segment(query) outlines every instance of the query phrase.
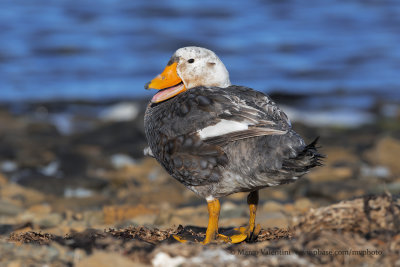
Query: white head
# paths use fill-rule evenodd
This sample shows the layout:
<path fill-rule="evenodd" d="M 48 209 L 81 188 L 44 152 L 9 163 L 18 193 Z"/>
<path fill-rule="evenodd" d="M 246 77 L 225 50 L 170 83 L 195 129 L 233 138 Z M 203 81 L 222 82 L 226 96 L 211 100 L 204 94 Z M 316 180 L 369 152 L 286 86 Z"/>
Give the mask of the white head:
<path fill-rule="evenodd" d="M 153 97 L 152 102 L 157 103 L 168 99 L 186 90 L 199 86 L 211 87 L 212 86 L 224 88 L 230 86 L 229 74 L 221 60 L 217 57 L 215 53 L 210 50 L 204 48 L 191 46 L 178 49 L 171 58 L 167 66 L 164 71 L 145 86 L 146 89 L 165 89 L 158 93 Z"/>
<path fill-rule="evenodd" d="M 229 74 L 226 68 L 222 62 L 214 52 L 205 48 L 197 47 L 191 46 L 193 47 L 186 47 L 178 49 L 173 56 L 177 57 L 179 60 L 177 67 L 178 76 L 180 76 L 186 88 L 189 89 L 199 86 L 214 86 L 224 88 L 230 86 Z"/>

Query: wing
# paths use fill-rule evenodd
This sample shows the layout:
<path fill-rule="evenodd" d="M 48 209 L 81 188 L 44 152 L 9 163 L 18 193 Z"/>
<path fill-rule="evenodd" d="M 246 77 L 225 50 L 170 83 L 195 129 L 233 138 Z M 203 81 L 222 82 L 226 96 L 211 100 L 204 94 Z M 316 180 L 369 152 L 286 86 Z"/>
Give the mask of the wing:
<path fill-rule="evenodd" d="M 202 87 L 189 90 L 189 91 L 176 99 L 170 106 L 169 110 L 170 114 L 165 119 L 167 127 L 171 127 L 174 133 L 178 135 L 192 133 L 198 133 L 201 139 L 211 143 L 219 144 L 256 136 L 283 134 L 287 132 L 291 127 L 290 122 L 287 117 L 268 96 L 249 88 L 237 86 L 231 86 L 227 88 L 206 88 Z"/>
<path fill-rule="evenodd" d="M 282 135 L 292 128 L 287 117 L 268 96 L 247 87 L 231 86 L 227 88 L 206 88 L 202 87 L 191 89 L 184 93 L 177 96 L 151 111 L 151 116 L 157 117 L 157 125 L 151 126 L 159 131 L 159 145 L 155 146 L 150 145 L 152 151 L 168 171 L 181 182 L 187 185 L 202 185 L 217 182 L 221 175 L 220 171 L 227 163 L 227 157 L 223 149 L 225 145 L 235 141 L 258 136 L 273 135 Z"/>
<path fill-rule="evenodd" d="M 205 142 L 222 146 L 234 141 L 258 136 L 273 135 L 281 135 L 286 133 L 292 127 L 285 113 L 283 113 L 269 97 L 261 93 L 245 87 L 235 87 L 231 89 L 224 90 L 224 93 L 217 96 L 213 96 L 221 105 L 221 110 L 214 122 L 216 123 L 197 131 Z"/>

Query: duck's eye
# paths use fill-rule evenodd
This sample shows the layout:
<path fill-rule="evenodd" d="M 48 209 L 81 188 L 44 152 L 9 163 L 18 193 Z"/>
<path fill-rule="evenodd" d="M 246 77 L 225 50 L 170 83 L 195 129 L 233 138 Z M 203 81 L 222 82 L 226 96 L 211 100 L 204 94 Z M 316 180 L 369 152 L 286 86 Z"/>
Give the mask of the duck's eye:
<path fill-rule="evenodd" d="M 196 60 L 193 59 L 190 59 L 186 62 L 191 63 L 192 63 Z"/>

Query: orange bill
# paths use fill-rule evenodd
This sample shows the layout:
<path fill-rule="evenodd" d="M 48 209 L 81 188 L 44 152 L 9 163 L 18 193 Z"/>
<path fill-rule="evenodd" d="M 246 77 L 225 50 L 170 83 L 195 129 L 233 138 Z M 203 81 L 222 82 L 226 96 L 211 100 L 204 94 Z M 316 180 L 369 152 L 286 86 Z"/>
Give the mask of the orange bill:
<path fill-rule="evenodd" d="M 151 81 L 145 85 L 145 89 L 154 89 L 161 90 L 155 95 L 154 95 L 151 101 L 153 103 L 158 103 L 166 100 L 173 97 L 178 94 L 185 91 L 186 89 L 183 83 L 181 78 L 178 76 L 176 68 L 177 66 L 177 62 L 174 62 L 166 67 L 162 73 L 157 76 Z"/>

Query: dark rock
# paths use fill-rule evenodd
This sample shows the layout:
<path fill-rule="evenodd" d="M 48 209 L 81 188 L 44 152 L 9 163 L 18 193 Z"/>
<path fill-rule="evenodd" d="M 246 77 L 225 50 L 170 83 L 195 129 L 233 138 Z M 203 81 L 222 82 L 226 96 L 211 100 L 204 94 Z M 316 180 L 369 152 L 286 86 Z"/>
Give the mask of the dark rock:
<path fill-rule="evenodd" d="M 85 188 L 97 191 L 101 190 L 108 185 L 108 181 L 99 178 L 83 176 L 72 176 L 62 179 L 46 176 L 36 171 L 26 171 L 16 174 L 14 177 L 18 184 L 30 188 L 32 188 L 45 193 L 59 196 L 63 196 L 66 189 Z"/>
<path fill-rule="evenodd" d="M 68 179 L 72 176 L 76 176 L 83 175 L 86 173 L 88 165 L 88 159 L 80 153 L 71 149 L 66 149 L 64 148 L 58 153 L 57 158 L 60 163 L 60 169 L 59 169 L 63 177 L 67 178 Z"/>
<path fill-rule="evenodd" d="M 109 155 L 120 153 L 127 154 L 135 158 L 143 158 L 143 150 L 147 145 L 143 129 L 143 122 L 139 122 L 136 120 L 129 122 L 125 122 L 107 123 L 99 127 L 88 132 L 73 136 L 71 142 L 76 145 L 95 145 L 101 147 L 104 154 Z"/>
<path fill-rule="evenodd" d="M 0 224 L 0 235 L 4 235 L 9 233 L 13 231 L 14 230 L 14 226 L 10 224 Z"/>

